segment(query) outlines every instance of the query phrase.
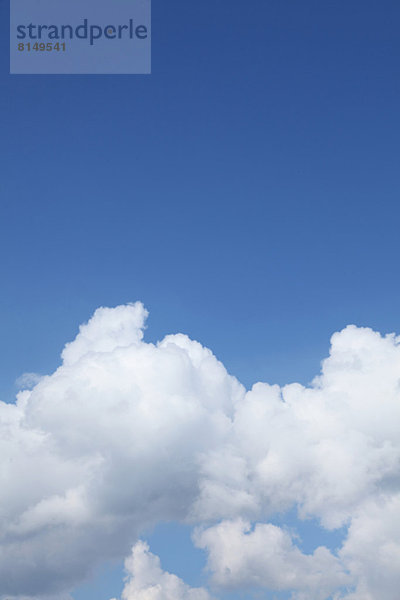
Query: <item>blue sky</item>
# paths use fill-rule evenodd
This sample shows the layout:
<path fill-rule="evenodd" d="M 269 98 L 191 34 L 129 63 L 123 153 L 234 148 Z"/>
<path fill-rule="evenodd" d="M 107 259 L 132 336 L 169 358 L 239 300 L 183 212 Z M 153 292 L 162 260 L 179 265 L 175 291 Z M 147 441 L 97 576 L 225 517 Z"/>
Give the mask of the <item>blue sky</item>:
<path fill-rule="evenodd" d="M 400 331 L 399 208 L 400 3 L 393 1 L 235 1 L 152 1 L 152 76 L 12 76 L 8 74 L 8 5 L 0 1 L 1 152 L 0 295 L 1 335 L 0 398 L 11 403 L 16 391 L 15 380 L 24 372 L 50 373 L 58 366 L 63 345 L 74 338 L 79 324 L 87 320 L 96 308 L 141 300 L 150 312 L 146 340 L 153 341 L 180 330 L 205 345 L 249 388 L 255 381 L 308 383 L 319 371 L 321 359 L 328 355 L 330 335 L 351 323 L 385 332 Z M 166 533 L 161 526 L 149 538 L 152 552 L 159 553 L 163 564 L 193 584 L 202 583 L 197 549 L 186 549 L 191 531 L 182 526 Z M 107 600 L 121 591 L 121 564 L 100 573 L 100 580 L 77 591 L 75 600 Z M 168 544 L 172 536 L 178 549 L 172 560 Z"/>

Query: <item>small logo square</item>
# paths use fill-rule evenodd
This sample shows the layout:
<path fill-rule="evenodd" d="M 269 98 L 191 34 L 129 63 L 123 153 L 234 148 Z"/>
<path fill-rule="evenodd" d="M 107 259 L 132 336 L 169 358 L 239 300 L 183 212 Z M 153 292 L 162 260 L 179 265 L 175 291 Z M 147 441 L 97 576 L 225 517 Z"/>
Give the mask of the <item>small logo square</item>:
<path fill-rule="evenodd" d="M 10 23 L 10 73 L 15 74 L 151 74 L 151 0 L 11 0 Z"/>

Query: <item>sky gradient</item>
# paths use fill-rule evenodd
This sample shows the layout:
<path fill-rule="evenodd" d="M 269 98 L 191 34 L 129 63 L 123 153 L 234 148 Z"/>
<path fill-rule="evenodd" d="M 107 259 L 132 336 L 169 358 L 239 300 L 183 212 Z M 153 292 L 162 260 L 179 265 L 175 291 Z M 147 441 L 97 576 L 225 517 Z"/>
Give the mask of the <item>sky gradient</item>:
<path fill-rule="evenodd" d="M 144 340 L 153 343 L 172 333 L 183 332 L 210 349 L 223 364 L 248 389 L 256 382 L 308 384 L 320 371 L 320 363 L 329 353 L 331 335 L 351 324 L 387 333 L 400 332 L 399 207 L 400 3 L 392 1 L 210 1 L 195 3 L 179 0 L 152 3 L 152 76 L 17 76 L 8 74 L 8 3 L 0 0 L 1 213 L 0 226 L 1 336 L 0 401 L 12 403 L 19 386 L 14 382 L 24 373 L 50 374 L 59 366 L 61 351 L 100 305 L 112 307 L 141 300 L 150 313 Z M 176 573 L 191 586 L 204 585 L 205 553 L 190 544 L 191 526 L 158 525 L 147 537 L 151 552 L 160 556 L 163 569 Z M 77 590 L 75 600 L 107 600 L 121 593 L 122 558 L 114 565 L 100 568 L 99 580 Z M 308 553 L 316 547 L 314 524 L 310 522 L 304 536 Z M 334 534 L 322 543 L 333 549 L 343 536 Z M 236 592 L 220 592 L 219 598 L 234 599 Z M 175 539 L 177 551 L 171 555 L 169 540 Z"/>

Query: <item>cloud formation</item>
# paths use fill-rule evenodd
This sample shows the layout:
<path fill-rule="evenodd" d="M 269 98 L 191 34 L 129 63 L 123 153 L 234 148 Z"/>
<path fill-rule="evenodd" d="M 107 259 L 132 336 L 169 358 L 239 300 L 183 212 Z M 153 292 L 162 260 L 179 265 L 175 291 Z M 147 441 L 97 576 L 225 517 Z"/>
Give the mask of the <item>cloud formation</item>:
<path fill-rule="evenodd" d="M 207 552 L 214 585 L 230 589 L 247 586 L 290 591 L 298 599 L 397 600 L 400 584 L 400 461 L 400 340 L 393 335 L 383 337 L 369 329 L 351 326 L 333 335 L 330 355 L 322 364 L 321 373 L 308 388 L 295 383 L 281 388 L 258 382 L 249 393 L 206 348 L 182 334 L 170 335 L 155 345 L 142 341 L 147 312 L 141 303 L 99 309 L 62 353 L 63 363 L 52 375 L 40 378 L 31 390 L 21 390 L 14 405 L 0 403 L 0 598 L 61 599 L 101 561 L 127 555 L 146 527 L 161 521 L 184 521 L 196 527 L 195 542 Z M 141 541 L 126 562 L 129 575 L 124 600 L 168 600 L 173 590 L 179 600 L 209 600 L 205 590 L 192 590 L 173 575 L 162 572 L 156 558 Z M 327 530 L 344 527 L 348 532 L 340 549 L 318 548 L 311 554 L 302 553 L 291 533 L 270 523 L 271 519 L 295 508 L 301 518 L 314 518 Z"/>
<path fill-rule="evenodd" d="M 312 555 L 303 554 L 294 544 L 291 536 L 281 528 L 271 524 L 257 524 L 253 530 L 248 522 L 239 519 L 235 521 L 225 521 L 204 531 L 198 532 L 194 535 L 197 546 L 208 549 L 209 554 L 208 569 L 214 573 L 213 580 L 218 586 L 230 588 L 257 587 L 282 591 L 295 590 L 294 598 L 302 599 L 312 598 L 316 600 L 324 600 L 340 587 L 351 583 L 351 577 L 346 573 L 340 560 L 324 547 L 318 547 Z"/>
<path fill-rule="evenodd" d="M 140 541 L 133 546 L 131 555 L 125 560 L 125 569 L 127 577 L 124 589 L 122 593 L 122 600 L 212 600 L 209 594 L 204 588 L 191 588 L 175 575 L 162 570 L 159 558 L 150 552 L 147 543 Z"/>

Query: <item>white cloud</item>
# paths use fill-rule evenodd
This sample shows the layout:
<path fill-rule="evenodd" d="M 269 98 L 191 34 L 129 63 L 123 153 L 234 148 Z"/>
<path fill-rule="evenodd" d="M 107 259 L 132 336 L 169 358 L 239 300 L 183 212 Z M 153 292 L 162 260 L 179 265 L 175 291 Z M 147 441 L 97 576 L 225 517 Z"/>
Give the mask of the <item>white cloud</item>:
<path fill-rule="evenodd" d="M 143 337 L 143 330 L 148 313 L 140 302 L 126 306 L 122 305 L 112 309 L 103 307 L 95 312 L 89 322 L 80 326 L 79 333 L 73 342 L 66 345 L 62 353 L 63 365 L 75 365 L 80 359 L 91 354 L 109 353 L 119 348 L 125 348 L 139 344 Z"/>
<path fill-rule="evenodd" d="M 147 543 L 140 541 L 134 545 L 131 555 L 125 560 L 125 568 L 127 575 L 126 583 L 122 595 L 122 600 L 211 600 L 210 596 L 206 590 L 202 588 L 191 588 L 175 575 L 164 571 L 161 568 L 159 558 L 150 552 Z"/>
<path fill-rule="evenodd" d="M 237 409 L 229 437 L 222 446 L 205 457 L 203 468 L 202 498 L 197 503 L 195 515 L 199 518 L 227 518 L 226 506 L 233 505 L 230 516 L 234 516 L 239 511 L 252 517 L 263 511 L 268 515 L 298 503 L 302 514 L 319 518 L 325 527 L 334 528 L 348 523 L 353 513 L 365 497 L 391 489 L 392 481 L 398 490 L 400 458 L 400 347 L 397 339 L 392 336 L 383 338 L 370 330 L 349 327 L 332 337 L 331 355 L 323 364 L 322 373 L 308 389 L 296 383 L 282 388 L 257 383 Z M 225 466 L 236 464 L 234 482 L 230 470 Z"/>
<path fill-rule="evenodd" d="M 306 599 L 325 600 L 339 587 L 353 583 L 341 563 L 326 547 L 318 547 L 312 555 L 303 554 L 294 544 L 289 533 L 272 524 L 257 524 L 253 530 L 248 522 L 239 519 L 235 521 L 225 521 L 209 529 L 197 531 L 194 536 L 197 545 L 209 551 L 208 569 L 213 572 L 213 580 L 218 585 L 230 588 L 262 587 L 282 591 L 295 591 L 295 598 Z"/>
<path fill-rule="evenodd" d="M 319 600 L 335 589 L 347 600 L 368 600 L 379 596 L 380 600 L 395 600 L 399 584 L 400 532 L 393 522 L 400 522 L 400 339 L 351 326 L 333 336 L 330 357 L 323 362 L 321 374 L 310 388 L 295 384 L 281 388 L 260 383 L 247 393 L 206 348 L 181 334 L 168 336 L 156 345 L 143 342 L 143 329 L 147 313 L 140 303 L 110 309 L 100 308 L 63 352 L 63 364 L 51 375 L 40 379 L 32 389 L 20 392 L 16 405 L 0 404 L 0 598 L 51 598 L 67 593 L 104 559 L 125 556 L 146 527 L 161 520 L 189 521 L 204 528 L 199 542 L 209 553 L 209 564 L 219 585 L 232 586 L 250 580 L 265 588 L 290 589 L 310 600 Z M 348 536 L 336 554 L 323 548 L 304 556 L 285 531 L 265 523 L 248 530 L 245 522 L 267 521 L 273 515 L 295 508 L 301 517 L 314 517 L 324 528 L 348 527 Z M 276 548 L 293 565 L 292 589 L 283 573 L 278 579 L 265 575 L 274 572 L 277 556 L 265 550 L 262 561 L 251 560 L 263 546 Z M 347 571 L 354 585 L 344 594 L 340 589 Z M 228 543 L 229 537 L 243 542 L 243 546 Z M 229 578 L 221 565 L 231 565 Z"/>
<path fill-rule="evenodd" d="M 39 596 L 69 590 L 103 559 L 125 555 L 143 528 L 160 520 L 184 519 L 197 494 L 199 453 L 218 445 L 229 428 L 232 405 L 243 396 L 243 389 L 206 348 L 182 335 L 169 336 L 157 345 L 140 342 L 146 313 L 140 303 L 113 309 L 99 309 L 87 325 L 81 327 L 79 335 L 63 352 L 64 363 L 52 376 L 42 378 L 33 390 L 19 393 L 17 405 L 0 404 L 0 489 L 0 597 L 23 595 Z"/>
<path fill-rule="evenodd" d="M 36 373 L 28 372 L 18 377 L 15 383 L 17 387 L 21 390 L 26 389 L 31 389 L 38 384 L 42 377 L 42 376 Z"/>
<path fill-rule="evenodd" d="M 348 537 L 340 551 L 340 557 L 350 568 L 357 583 L 356 591 L 345 596 L 345 600 L 372 600 L 383 598 L 387 600 L 398 600 L 400 587 L 400 493 L 367 500 L 362 504 L 353 517 L 349 530 Z"/>

